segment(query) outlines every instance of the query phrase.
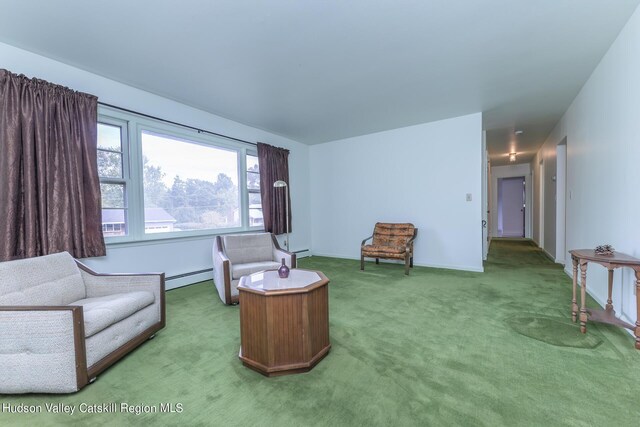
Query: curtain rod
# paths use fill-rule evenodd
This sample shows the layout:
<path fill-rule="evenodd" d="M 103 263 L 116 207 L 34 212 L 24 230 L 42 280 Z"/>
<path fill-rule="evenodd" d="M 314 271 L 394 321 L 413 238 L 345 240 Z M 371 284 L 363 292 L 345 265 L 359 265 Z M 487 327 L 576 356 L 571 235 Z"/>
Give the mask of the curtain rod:
<path fill-rule="evenodd" d="M 228 139 L 255 146 L 257 146 L 257 143 L 248 141 L 218 133 L 206 130 L 201 129 L 196 127 L 165 119 L 151 115 L 125 108 L 102 102 L 98 101 L 98 104 L 126 112 L 138 115 L 171 124 L 194 130 L 200 133 L 210 134 Z"/>

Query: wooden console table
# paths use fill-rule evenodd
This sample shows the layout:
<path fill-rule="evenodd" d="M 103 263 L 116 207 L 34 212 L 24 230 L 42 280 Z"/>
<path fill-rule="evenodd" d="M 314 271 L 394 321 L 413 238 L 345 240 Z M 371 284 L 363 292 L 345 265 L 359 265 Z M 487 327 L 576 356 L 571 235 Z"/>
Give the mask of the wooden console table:
<path fill-rule="evenodd" d="M 578 311 L 576 296 L 578 265 L 580 269 L 581 297 L 581 305 L 579 311 L 580 329 L 582 333 L 586 333 L 586 324 L 588 319 L 592 321 L 610 324 L 627 328 L 635 332 L 635 348 L 640 350 L 640 260 L 623 253 L 615 252 L 611 255 L 599 255 L 593 250 L 583 249 L 585 250 L 571 250 L 573 269 L 572 319 L 575 323 Z M 635 274 L 637 320 L 634 326 L 617 318 L 612 303 L 613 273 L 615 268 L 627 267 L 633 269 Z M 608 297 L 605 310 L 586 309 L 586 280 L 587 266 L 590 261 L 601 265 L 608 269 Z"/>

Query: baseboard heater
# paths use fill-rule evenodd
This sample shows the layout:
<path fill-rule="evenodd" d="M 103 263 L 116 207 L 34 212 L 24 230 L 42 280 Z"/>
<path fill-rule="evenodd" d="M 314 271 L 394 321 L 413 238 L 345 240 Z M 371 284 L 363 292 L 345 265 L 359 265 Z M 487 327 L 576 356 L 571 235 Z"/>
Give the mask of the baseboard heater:
<path fill-rule="evenodd" d="M 185 273 L 166 277 L 165 280 L 170 281 L 168 280 L 173 280 L 187 277 L 199 274 L 211 272 L 212 270 L 213 269 L 210 268 L 206 269 L 190 272 Z"/>
<path fill-rule="evenodd" d="M 208 273 L 212 271 L 212 268 L 206 268 L 208 269 L 204 269 L 180 274 L 171 276 L 168 276 L 164 279 L 167 281 L 185 278 L 187 277 L 205 273 Z M 308 249 L 304 249 L 304 250 L 293 251 L 297 254 L 302 254 L 304 253 L 305 255 L 301 257 L 309 256 L 310 251 Z"/>
<path fill-rule="evenodd" d="M 302 258 L 310 256 L 310 250 L 308 249 L 302 249 L 304 250 L 292 251 L 297 255 L 302 254 L 302 256 L 298 256 L 298 258 Z"/>

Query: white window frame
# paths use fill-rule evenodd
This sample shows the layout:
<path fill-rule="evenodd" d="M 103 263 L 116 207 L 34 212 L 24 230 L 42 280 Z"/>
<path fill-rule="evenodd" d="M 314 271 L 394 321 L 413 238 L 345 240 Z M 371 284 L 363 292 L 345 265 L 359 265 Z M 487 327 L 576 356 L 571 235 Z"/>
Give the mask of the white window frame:
<path fill-rule="evenodd" d="M 131 228 L 130 223 L 131 213 L 130 198 L 129 196 L 131 188 L 131 174 L 129 148 L 129 122 L 121 118 L 105 115 L 99 113 L 98 118 L 98 123 L 113 126 L 119 127 L 120 129 L 122 156 L 122 178 L 100 177 L 100 184 L 113 184 L 124 185 L 124 212 L 125 228 L 128 234 L 124 236 L 105 236 L 105 242 L 109 243 L 113 243 L 130 241 Z"/>
<path fill-rule="evenodd" d="M 249 156 L 258 157 L 257 149 L 253 149 L 251 150 L 246 150 L 245 157 L 245 161 L 244 170 L 245 180 L 246 198 L 245 203 L 247 207 L 246 219 L 248 228 L 253 231 L 263 230 L 265 226 L 250 226 L 249 221 L 250 223 L 249 212 L 249 195 L 251 193 L 260 195 L 261 193 L 260 189 L 248 189 L 248 181 L 247 176 L 248 172 L 247 168 L 246 157 Z"/>
<path fill-rule="evenodd" d="M 252 145 L 230 140 L 176 125 L 171 124 L 104 106 L 99 106 L 99 115 L 98 122 L 108 124 L 113 122 L 126 123 L 126 142 L 123 138 L 123 169 L 125 177 L 125 201 L 127 208 L 127 236 L 108 236 L 104 238 L 108 245 L 123 243 L 138 244 L 151 243 L 164 240 L 187 240 L 203 238 L 224 234 L 261 230 L 263 227 L 249 227 L 249 214 L 246 163 L 247 154 L 257 156 L 257 149 Z M 189 143 L 193 143 L 220 149 L 233 151 L 237 152 L 238 166 L 239 211 L 241 216 L 241 223 L 239 227 L 216 229 L 179 231 L 160 233 L 145 233 L 144 222 L 144 197 L 143 158 L 141 138 L 143 131 L 162 135 Z"/>

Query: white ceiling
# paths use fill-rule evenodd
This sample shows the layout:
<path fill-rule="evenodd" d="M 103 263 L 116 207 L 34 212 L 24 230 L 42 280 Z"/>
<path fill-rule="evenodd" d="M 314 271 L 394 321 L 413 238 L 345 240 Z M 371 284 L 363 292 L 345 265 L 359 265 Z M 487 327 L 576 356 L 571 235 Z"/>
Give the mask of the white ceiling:
<path fill-rule="evenodd" d="M 292 0 L 136 0 L 89 1 L 85 0 L 0 0 L 0 40 L 227 118 L 312 144 L 482 111 L 493 165 L 503 164 L 510 150 L 520 152 L 519 161 L 528 161 L 561 116 L 637 6 L 640 0 L 334 0 L 314 1 Z M 515 138 L 513 129 L 524 129 L 524 134 Z"/>

